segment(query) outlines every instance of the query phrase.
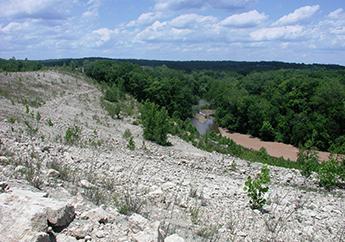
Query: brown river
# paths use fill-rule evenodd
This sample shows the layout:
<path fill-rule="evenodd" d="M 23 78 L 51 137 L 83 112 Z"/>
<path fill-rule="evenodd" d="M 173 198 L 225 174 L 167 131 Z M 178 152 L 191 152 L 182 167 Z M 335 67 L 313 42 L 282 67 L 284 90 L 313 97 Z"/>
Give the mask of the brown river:
<path fill-rule="evenodd" d="M 231 139 L 237 144 L 249 149 L 256 150 L 260 150 L 260 148 L 265 148 L 268 154 L 271 156 L 279 158 L 280 157 L 294 161 L 296 161 L 298 155 L 299 149 L 291 145 L 283 143 L 277 142 L 273 142 L 263 141 L 258 138 L 252 137 L 248 135 L 237 133 L 232 133 L 223 128 L 219 128 L 219 130 L 222 135 Z M 319 160 L 322 161 L 328 160 L 330 153 L 318 151 Z"/>

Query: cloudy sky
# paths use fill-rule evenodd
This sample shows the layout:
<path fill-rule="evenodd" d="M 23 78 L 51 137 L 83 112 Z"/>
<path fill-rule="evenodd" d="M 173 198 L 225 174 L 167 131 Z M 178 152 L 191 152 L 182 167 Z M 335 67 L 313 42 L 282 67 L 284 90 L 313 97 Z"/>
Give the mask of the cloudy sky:
<path fill-rule="evenodd" d="M 273 60 L 312 63 L 335 63 L 345 65 L 345 0 L 340 0 L 0 0 L 0 58 L 9 58 L 13 56 L 17 58 L 41 59 L 71 57 L 99 56 L 117 58 L 134 58 L 180 60 Z"/>

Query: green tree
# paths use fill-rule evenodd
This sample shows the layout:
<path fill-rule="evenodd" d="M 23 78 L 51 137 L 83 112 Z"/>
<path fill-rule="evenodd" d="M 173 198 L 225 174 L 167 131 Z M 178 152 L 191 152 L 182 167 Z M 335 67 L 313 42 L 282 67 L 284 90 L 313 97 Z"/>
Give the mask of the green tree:
<path fill-rule="evenodd" d="M 144 138 L 151 141 L 155 142 L 161 145 L 168 145 L 167 136 L 169 129 L 169 117 L 167 112 L 164 108 L 160 108 L 157 104 L 146 102 L 141 106 L 141 118 L 143 126 L 144 132 Z"/>

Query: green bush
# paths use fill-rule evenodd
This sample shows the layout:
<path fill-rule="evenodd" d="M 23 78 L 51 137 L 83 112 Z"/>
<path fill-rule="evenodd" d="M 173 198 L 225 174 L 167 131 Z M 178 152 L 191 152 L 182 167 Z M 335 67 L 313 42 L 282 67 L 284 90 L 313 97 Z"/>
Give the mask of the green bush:
<path fill-rule="evenodd" d="M 143 126 L 144 132 L 144 138 L 151 141 L 155 142 L 161 145 L 169 145 L 169 142 L 167 140 L 167 136 L 169 129 L 169 117 L 167 111 L 163 108 L 161 108 L 157 105 L 149 102 L 145 102 L 141 108 L 141 118 Z"/>
<path fill-rule="evenodd" d="M 127 147 L 128 148 L 131 150 L 134 150 L 135 148 L 135 143 L 132 136 L 130 138 L 129 136 Z"/>
<path fill-rule="evenodd" d="M 128 129 L 127 128 L 123 134 L 123 138 L 127 140 L 131 137 L 132 137 L 131 131 Z"/>
<path fill-rule="evenodd" d="M 321 166 L 319 170 L 319 184 L 329 190 L 333 188 L 337 185 L 337 179 L 338 175 L 337 174 L 340 169 L 340 168 L 336 160 L 330 159 L 332 160 L 325 161 L 325 162 L 321 164 Z"/>
<path fill-rule="evenodd" d="M 244 189 L 247 193 L 247 194 L 250 199 L 251 208 L 254 209 L 262 209 L 266 202 L 266 200 L 264 197 L 265 193 L 268 192 L 269 188 L 267 185 L 270 183 L 269 170 L 269 169 L 266 165 L 262 167 L 261 172 L 256 179 L 253 179 L 249 176 L 246 181 Z"/>
<path fill-rule="evenodd" d="M 120 90 L 117 85 L 116 86 L 115 84 L 110 87 L 107 88 L 104 94 L 104 99 L 111 102 L 117 102 L 122 98 L 123 94 Z"/>
<path fill-rule="evenodd" d="M 298 155 L 298 157 L 297 161 L 301 166 L 301 174 L 306 177 L 309 177 L 313 171 L 316 172 L 318 171 L 319 167 L 319 163 L 317 153 L 313 150 L 309 150 L 301 149 Z"/>
<path fill-rule="evenodd" d="M 74 127 L 68 127 L 68 128 L 65 133 L 65 140 L 67 144 L 74 144 L 79 141 L 81 133 L 81 128 L 77 126 L 72 126 Z"/>
<path fill-rule="evenodd" d="M 113 119 L 117 118 L 118 119 L 120 118 L 121 108 L 121 107 L 119 103 L 115 103 L 107 101 L 108 100 L 103 100 L 102 103 L 103 108 L 104 108 Z"/>

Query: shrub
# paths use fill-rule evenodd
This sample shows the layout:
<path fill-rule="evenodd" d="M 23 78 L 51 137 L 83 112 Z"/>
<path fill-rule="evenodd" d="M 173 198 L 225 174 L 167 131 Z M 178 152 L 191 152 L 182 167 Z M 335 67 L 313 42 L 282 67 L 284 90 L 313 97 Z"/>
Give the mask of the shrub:
<path fill-rule="evenodd" d="M 191 207 L 190 210 L 190 214 L 192 223 L 194 224 L 198 224 L 198 223 L 200 219 L 200 212 L 201 212 L 199 207 Z"/>
<path fill-rule="evenodd" d="M 67 144 L 75 144 L 78 140 L 79 142 L 81 132 L 81 128 L 77 126 L 72 126 L 74 127 L 68 127 L 68 128 L 65 133 L 65 140 Z"/>
<path fill-rule="evenodd" d="M 120 104 L 118 103 L 113 103 L 103 99 L 102 104 L 103 107 L 113 119 L 117 118 L 118 119 L 120 118 L 121 108 Z"/>
<path fill-rule="evenodd" d="M 301 149 L 298 155 L 298 157 L 297 162 L 300 163 L 301 167 L 301 174 L 306 177 L 309 177 L 313 171 L 316 172 L 317 172 L 319 167 L 319 163 L 317 153 L 313 150 L 307 150 Z"/>
<path fill-rule="evenodd" d="M 135 143 L 132 135 L 129 129 L 126 129 L 124 133 L 123 134 L 123 138 L 127 140 L 128 141 L 127 148 L 131 149 L 129 150 L 134 150 L 135 148 Z"/>
<path fill-rule="evenodd" d="M 110 87 L 107 88 L 104 94 L 105 101 L 106 100 L 112 102 L 118 102 L 123 95 L 121 91 L 118 87 L 118 86 L 114 84 Z"/>
<path fill-rule="evenodd" d="M 247 193 L 247 194 L 250 199 L 251 208 L 254 209 L 262 209 L 266 202 L 266 200 L 264 197 L 265 193 L 269 190 L 269 187 L 267 186 L 270 182 L 269 172 L 269 168 L 265 165 L 261 168 L 261 172 L 256 179 L 253 179 L 249 176 L 246 181 L 244 189 Z"/>
<path fill-rule="evenodd" d="M 141 118 L 144 130 L 144 138 L 151 141 L 155 142 L 161 145 L 169 145 L 167 140 L 167 136 L 169 129 L 169 117 L 167 111 L 163 108 L 161 108 L 157 105 L 149 102 L 145 102 L 142 106 L 141 111 Z"/>
<path fill-rule="evenodd" d="M 131 213 L 136 213 L 140 214 L 141 211 L 144 204 L 144 200 L 141 199 L 140 196 L 136 195 L 133 195 L 127 192 L 120 198 L 117 197 L 119 196 L 113 196 L 113 201 L 118 208 L 119 209 L 119 213 L 126 215 L 133 214 Z"/>
<path fill-rule="evenodd" d="M 8 122 L 12 124 L 14 124 L 16 121 L 17 120 L 16 117 L 12 116 L 11 116 L 8 118 Z"/>
<path fill-rule="evenodd" d="M 128 129 L 127 128 L 123 134 L 123 138 L 127 140 L 131 137 L 132 137 L 131 131 Z"/>
<path fill-rule="evenodd" d="M 335 187 L 337 183 L 337 175 L 339 168 L 339 166 L 336 160 L 331 159 L 331 160 L 326 161 L 323 163 L 322 164 L 319 170 L 319 184 L 329 190 Z"/>
<path fill-rule="evenodd" d="M 127 147 L 128 148 L 131 150 L 134 150 L 135 148 L 135 143 L 132 136 L 130 138 L 129 136 Z"/>
<path fill-rule="evenodd" d="M 207 241 L 219 241 L 215 238 L 214 238 L 218 231 L 219 227 L 218 225 L 211 225 L 207 226 L 204 226 L 198 229 L 196 233 L 199 236 L 205 239 L 207 239 Z"/>

